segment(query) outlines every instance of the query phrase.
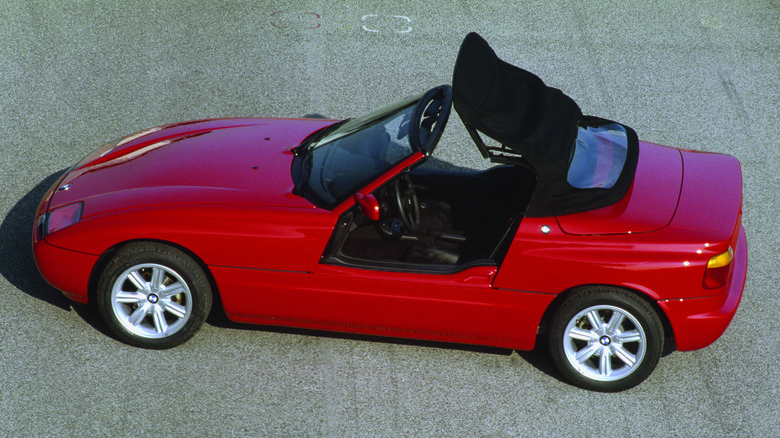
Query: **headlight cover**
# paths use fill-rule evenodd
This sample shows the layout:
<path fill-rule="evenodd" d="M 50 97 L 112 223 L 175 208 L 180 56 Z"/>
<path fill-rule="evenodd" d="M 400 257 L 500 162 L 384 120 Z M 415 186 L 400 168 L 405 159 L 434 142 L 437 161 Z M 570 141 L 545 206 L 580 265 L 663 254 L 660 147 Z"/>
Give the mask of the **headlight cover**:
<path fill-rule="evenodd" d="M 36 226 L 38 240 L 39 240 L 55 232 L 77 223 L 82 218 L 84 202 L 77 202 L 66 205 L 50 211 L 40 216 L 37 221 Z"/>

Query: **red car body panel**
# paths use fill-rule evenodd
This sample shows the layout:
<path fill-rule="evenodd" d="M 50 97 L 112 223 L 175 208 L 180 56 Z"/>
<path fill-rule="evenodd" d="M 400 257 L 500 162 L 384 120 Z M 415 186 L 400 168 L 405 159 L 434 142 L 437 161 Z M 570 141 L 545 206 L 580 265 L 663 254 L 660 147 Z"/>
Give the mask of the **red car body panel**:
<path fill-rule="evenodd" d="M 99 255 L 117 244 L 128 241 L 145 239 L 170 242 L 183 247 L 194 253 L 207 265 L 239 267 L 244 268 L 300 271 L 312 271 L 316 266 L 338 218 L 329 212 L 320 210 L 312 211 L 293 208 L 256 206 L 205 204 L 181 204 L 172 208 L 168 206 L 139 207 L 129 210 L 117 210 L 85 219 L 67 229 L 69 233 L 56 233 L 47 237 L 46 241 L 55 246 L 63 248 L 77 247 L 88 254 Z"/>
<path fill-rule="evenodd" d="M 157 128 L 102 148 L 78 164 L 48 191 L 35 217 L 74 202 L 84 202 L 82 220 L 34 242 L 35 258 L 43 277 L 73 300 L 87 303 L 89 282 L 100 256 L 126 241 L 157 240 L 184 248 L 208 266 L 228 316 L 235 321 L 526 349 L 532 349 L 544 314 L 556 297 L 577 286 L 604 284 L 630 289 L 656 302 L 671 324 L 679 349 L 702 348 L 719 337 L 732 318 L 744 285 L 747 250 L 741 226 L 741 175 L 738 162 L 730 156 L 685 152 L 642 142 L 633 188 L 620 203 L 602 209 L 560 217 L 523 218 L 499 266 L 476 266 L 453 273 L 415 273 L 329 265 L 320 262 L 340 215 L 355 204 L 351 197 L 329 212 L 294 194 L 290 170 L 293 148 L 314 132 L 335 122 L 322 120 L 230 119 L 193 122 Z M 711 290 L 701 286 L 708 260 L 732 247 L 735 258 L 727 285 Z M 417 152 L 360 190 L 368 194 L 425 157 Z M 70 183 L 68 191 L 56 189 Z"/>
<path fill-rule="evenodd" d="M 679 208 L 671 225 L 675 226 L 703 230 L 714 233 L 716 240 L 727 239 L 735 236 L 734 224 L 741 222 L 742 192 L 742 184 L 740 163 L 735 157 L 713 153 L 689 151 L 681 151 L 684 158 L 684 183 L 680 196 L 679 205 L 684 208 Z"/>
<path fill-rule="evenodd" d="M 747 267 L 747 245 L 744 229 L 740 227 L 738 240 L 735 253 L 734 265 L 728 285 L 724 290 L 716 295 L 709 297 L 689 299 L 674 299 L 660 300 L 659 305 L 663 310 L 674 330 L 676 348 L 681 351 L 700 349 L 709 345 L 719 338 L 727 328 L 735 314 L 741 298 L 746 279 Z"/>
<path fill-rule="evenodd" d="M 486 345 L 523 349 L 533 348 L 537 328 L 545 308 L 554 299 L 554 295 L 505 291 L 491 287 L 491 281 L 495 274 L 495 267 L 476 267 L 451 275 L 427 274 L 403 274 L 327 265 L 322 264 L 312 273 L 273 272 L 219 268 L 211 269 L 217 282 L 231 289 L 249 291 L 244 294 L 223 295 L 223 305 L 230 318 L 236 321 L 260 324 L 291 326 L 389 336 Z"/>
<path fill-rule="evenodd" d="M 647 143 L 640 142 L 640 156 L 632 186 L 629 193 L 619 202 L 610 206 L 590 211 L 556 217 L 563 232 L 568 234 L 591 235 L 638 233 L 653 231 L 664 227 L 670 222 L 676 210 L 678 199 L 675 195 L 680 192 L 683 176 L 683 165 L 679 150 Z"/>
<path fill-rule="evenodd" d="M 118 146 L 108 150 L 98 150 L 80 163 L 62 180 L 61 185 L 78 182 L 71 190 L 57 192 L 52 200 L 51 209 L 82 199 L 91 199 L 85 204 L 84 219 L 97 212 L 101 213 L 113 205 L 119 207 L 149 204 L 149 197 L 154 196 L 159 204 L 198 202 L 228 203 L 313 208 L 312 203 L 291 194 L 293 185 L 289 172 L 292 155 L 291 149 L 313 132 L 335 122 L 319 120 L 253 119 L 223 119 L 171 125 L 129 141 L 120 141 Z M 151 188 L 155 193 L 143 192 Z"/>
<path fill-rule="evenodd" d="M 99 257 L 93 255 L 65 249 L 51 245 L 44 240 L 36 241 L 33 248 L 36 264 L 42 276 L 54 287 L 60 290 L 68 298 L 83 305 L 89 302 L 88 293 L 89 279 Z"/>

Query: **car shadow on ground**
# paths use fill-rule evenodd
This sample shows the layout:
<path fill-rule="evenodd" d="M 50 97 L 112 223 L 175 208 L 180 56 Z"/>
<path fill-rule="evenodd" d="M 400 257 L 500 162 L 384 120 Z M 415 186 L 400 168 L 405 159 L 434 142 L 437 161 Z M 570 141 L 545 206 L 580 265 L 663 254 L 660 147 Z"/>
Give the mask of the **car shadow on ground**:
<path fill-rule="evenodd" d="M 0 274 L 8 280 L 15 287 L 26 294 L 65 310 L 71 309 L 71 302 L 57 290 L 48 284 L 39 273 L 34 261 L 32 250 L 32 234 L 35 212 L 38 205 L 48 189 L 66 171 L 63 169 L 48 176 L 31 190 L 13 206 L 0 225 L 0 252 L 3 256 L 0 260 Z"/>
<path fill-rule="evenodd" d="M 319 330 L 257 325 L 234 322 L 228 319 L 220 308 L 216 307 L 212 312 L 207 322 L 210 326 L 226 329 L 309 336 L 332 339 L 350 340 L 364 342 L 412 346 L 470 352 L 499 356 L 505 356 L 508 360 L 514 352 L 523 360 L 545 374 L 562 382 L 566 382 L 553 363 L 543 336 L 537 339 L 535 349 L 528 351 L 522 351 L 496 347 L 435 341 L 388 337 L 339 332 L 332 332 Z"/>

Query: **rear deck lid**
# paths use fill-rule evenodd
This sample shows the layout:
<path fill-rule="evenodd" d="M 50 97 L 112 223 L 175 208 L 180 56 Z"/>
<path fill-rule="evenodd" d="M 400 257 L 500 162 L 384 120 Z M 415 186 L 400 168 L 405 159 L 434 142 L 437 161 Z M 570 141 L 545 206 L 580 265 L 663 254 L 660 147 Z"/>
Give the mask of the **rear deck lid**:
<path fill-rule="evenodd" d="M 740 163 L 735 157 L 716 153 L 692 151 L 681 151 L 684 164 L 684 183 L 672 225 L 683 228 L 695 229 L 712 232 L 712 239 L 728 239 L 738 231 L 738 223 L 740 219 L 742 202 L 742 180 Z"/>
<path fill-rule="evenodd" d="M 629 192 L 618 203 L 602 208 L 580 213 L 559 216 L 556 218 L 562 230 L 567 234 L 582 235 L 625 234 L 650 232 L 664 227 L 670 223 L 675 213 L 681 189 L 683 170 L 680 152 L 675 149 L 639 141 L 639 157 L 635 176 Z"/>

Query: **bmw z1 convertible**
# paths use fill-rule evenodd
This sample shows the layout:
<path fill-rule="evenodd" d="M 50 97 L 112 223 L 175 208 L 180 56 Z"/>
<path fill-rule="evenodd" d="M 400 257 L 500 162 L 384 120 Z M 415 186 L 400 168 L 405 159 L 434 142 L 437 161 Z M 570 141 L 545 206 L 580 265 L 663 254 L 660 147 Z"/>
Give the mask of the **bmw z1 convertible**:
<path fill-rule="evenodd" d="M 547 86 L 537 76 L 501 61 L 479 34 L 467 35 L 458 54 L 452 82 L 359 118 L 345 120 L 252 118 L 193 121 L 149 129 L 100 148 L 67 171 L 46 194 L 36 212 L 33 241 L 36 264 L 47 281 L 77 303 L 93 303 L 118 340 L 145 348 L 169 348 L 185 342 L 201 327 L 215 302 L 232 321 L 483 345 L 529 350 L 542 338 L 562 375 L 576 386 L 599 391 L 621 391 L 642 382 L 655 368 L 667 341 L 680 351 L 704 348 L 724 333 L 738 307 L 746 277 L 747 247 L 741 220 L 742 188 L 740 163 L 732 156 L 675 149 L 639 141 L 634 130 L 622 124 L 582 114 L 577 104 L 559 90 Z M 483 157 L 495 164 L 485 170 L 446 170 L 418 166 L 433 155 L 453 106 Z"/>

